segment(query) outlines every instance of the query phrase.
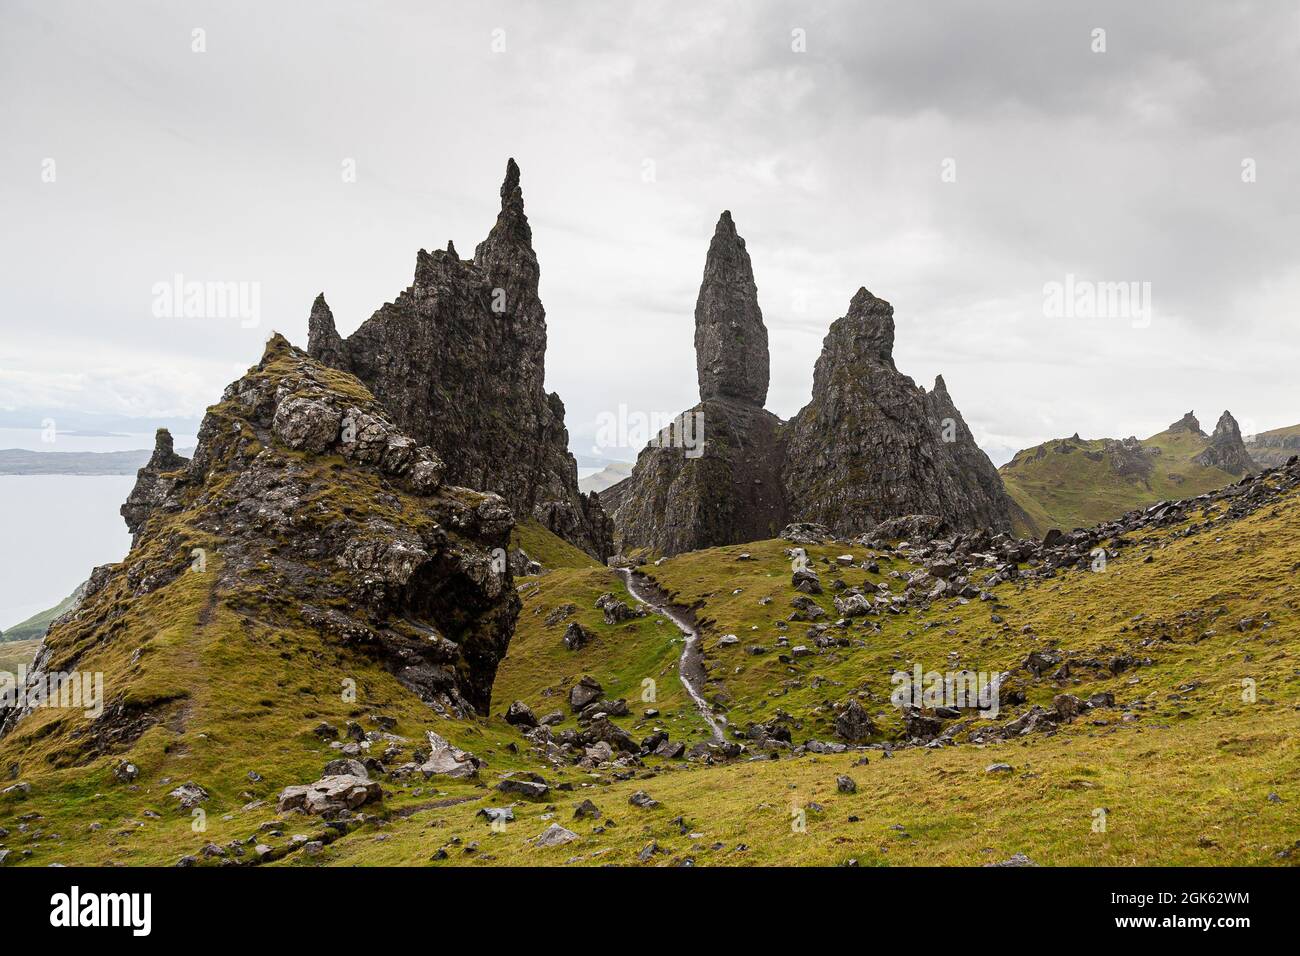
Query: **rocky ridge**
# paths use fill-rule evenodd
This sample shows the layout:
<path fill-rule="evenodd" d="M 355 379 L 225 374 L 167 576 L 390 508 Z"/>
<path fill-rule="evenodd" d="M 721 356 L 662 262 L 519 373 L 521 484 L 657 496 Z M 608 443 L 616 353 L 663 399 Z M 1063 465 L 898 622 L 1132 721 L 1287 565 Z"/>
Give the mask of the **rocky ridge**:
<path fill-rule="evenodd" d="M 506 555 L 514 519 L 501 497 L 449 485 L 439 456 L 403 433 L 355 378 L 323 366 L 276 334 L 259 363 L 231 386 L 203 418 L 193 459 L 172 455 L 170 435 L 160 431 L 155 455 L 141 473 L 123 512 L 136 539 L 124 562 L 95 569 L 78 607 L 52 626 L 34 670 L 66 670 L 113 633 L 124 608 L 164 591 L 189 572 L 212 574 L 212 601 L 256 621 L 308 627 L 326 641 L 379 664 L 444 717 L 487 712 L 497 665 L 507 650 L 519 608 Z M 91 749 L 113 749 L 162 717 L 112 700 L 85 736 Z M 0 726 L 8 733 L 24 714 L 0 714 Z"/>
<path fill-rule="evenodd" d="M 612 552 L 611 525 L 597 495 L 579 492 L 576 463 L 569 451 L 563 401 L 544 389 L 546 314 L 538 293 L 540 271 L 523 202 L 519 168 L 513 159 L 508 162 L 497 221 L 470 261 L 461 259 L 450 242 L 446 250 L 418 251 L 413 284 L 376 312 L 344 340 L 322 295 L 314 302 L 309 323 L 308 353 L 325 364 L 354 374 L 366 384 L 401 429 L 442 457 L 451 483 L 500 494 L 520 517 L 533 517 L 556 534 L 603 561 Z"/>

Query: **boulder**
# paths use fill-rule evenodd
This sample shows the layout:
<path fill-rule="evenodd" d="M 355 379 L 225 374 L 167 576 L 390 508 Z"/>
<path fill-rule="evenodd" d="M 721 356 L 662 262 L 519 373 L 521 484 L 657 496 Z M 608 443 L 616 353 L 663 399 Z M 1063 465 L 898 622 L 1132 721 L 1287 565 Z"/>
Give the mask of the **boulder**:
<path fill-rule="evenodd" d="M 310 814 L 330 816 L 345 810 L 351 811 L 382 799 L 382 789 L 379 783 L 364 777 L 343 774 L 324 777 L 312 784 L 291 786 L 284 789 L 279 796 L 276 810 L 281 813 L 297 810 Z"/>

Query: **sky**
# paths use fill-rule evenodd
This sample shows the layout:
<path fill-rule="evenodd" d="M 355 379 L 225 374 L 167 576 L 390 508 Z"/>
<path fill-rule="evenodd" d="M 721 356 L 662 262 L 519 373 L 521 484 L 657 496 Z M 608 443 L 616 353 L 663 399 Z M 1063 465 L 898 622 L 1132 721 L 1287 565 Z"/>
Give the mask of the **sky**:
<path fill-rule="evenodd" d="M 788 418 L 807 402 L 823 335 L 861 285 L 895 305 L 897 366 L 927 388 L 938 373 L 993 461 L 1055 436 L 1148 436 L 1195 408 L 1206 430 L 1229 407 L 1247 432 L 1300 423 L 1296 315 L 1300 294 L 1300 6 L 1293 2 L 1225 3 L 726 3 L 86 2 L 5 0 L 0 16 L 0 416 L 8 426 L 30 419 L 156 423 L 195 420 L 256 358 L 273 330 L 304 346 L 311 300 L 323 290 L 344 335 L 411 283 L 417 250 L 455 244 L 467 256 L 493 223 L 507 156 L 519 161 L 548 316 L 547 386 L 563 398 L 575 453 L 629 459 L 638 448 L 597 445 L 598 424 L 620 414 L 671 415 L 696 403 L 692 314 L 709 239 L 721 210 L 730 209 L 749 247 L 772 347 L 771 411 Z M 230 285 L 236 298 L 189 313 L 165 296 L 176 281 Z M 1129 301 L 1075 299 L 1122 283 Z"/>

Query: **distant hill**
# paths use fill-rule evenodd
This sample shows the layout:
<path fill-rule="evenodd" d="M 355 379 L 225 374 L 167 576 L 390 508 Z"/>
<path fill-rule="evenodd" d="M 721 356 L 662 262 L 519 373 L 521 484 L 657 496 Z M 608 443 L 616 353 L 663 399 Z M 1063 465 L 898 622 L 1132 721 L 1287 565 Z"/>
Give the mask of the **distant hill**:
<path fill-rule="evenodd" d="M 45 452 L 22 449 L 0 449 L 0 475 L 133 475 L 150 459 L 151 449 L 140 449 L 110 452 Z"/>
<path fill-rule="evenodd" d="M 1256 434 L 1246 441 L 1246 448 L 1250 455 L 1261 468 L 1277 467 L 1284 464 L 1292 455 L 1300 455 L 1300 425 L 1293 425 Z"/>
<path fill-rule="evenodd" d="M 583 493 L 601 492 L 630 476 L 634 467 L 632 462 L 613 462 L 605 466 L 601 471 L 584 478 L 579 479 L 579 488 Z"/>
<path fill-rule="evenodd" d="M 16 674 L 19 668 L 29 666 L 34 659 L 41 642 L 37 639 L 19 641 L 7 641 L 0 644 L 0 673 Z"/>
<path fill-rule="evenodd" d="M 82 590 L 84 584 L 54 607 L 41 612 L 6 630 L 0 636 L 0 643 L 18 642 L 42 639 L 55 619 L 68 610 L 79 597 Z"/>
<path fill-rule="evenodd" d="M 1212 435 L 1206 435 L 1191 411 L 1163 431 L 1146 439 L 1082 439 L 1078 435 L 1050 441 L 1021 451 L 999 470 L 1008 494 L 1020 509 L 1012 520 L 1018 534 L 1040 537 L 1052 528 L 1070 530 L 1110 520 L 1128 511 L 1163 500 L 1192 497 L 1237 481 L 1242 475 L 1259 469 L 1247 452 L 1235 419 L 1225 410 Z"/>

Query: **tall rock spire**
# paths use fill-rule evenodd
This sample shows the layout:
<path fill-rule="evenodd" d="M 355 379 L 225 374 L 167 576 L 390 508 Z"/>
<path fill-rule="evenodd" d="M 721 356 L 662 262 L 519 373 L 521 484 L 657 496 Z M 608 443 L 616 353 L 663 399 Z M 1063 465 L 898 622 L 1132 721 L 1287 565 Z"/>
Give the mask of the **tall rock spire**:
<path fill-rule="evenodd" d="M 524 324 L 531 343 L 538 351 L 544 353 L 546 341 L 545 312 L 538 295 L 540 268 L 532 243 L 531 228 L 524 210 L 519 167 L 512 157 L 507 164 L 505 177 L 500 189 L 501 207 L 496 221 L 485 240 L 476 247 L 473 263 L 487 275 L 495 290 L 502 290 L 492 305 L 495 311 L 508 313 Z M 536 357 L 539 365 L 545 360 L 540 354 Z"/>
<path fill-rule="evenodd" d="M 770 374 L 767 332 L 758 303 L 751 261 L 743 238 L 739 236 L 729 211 L 724 211 L 719 219 L 709 249 L 695 311 L 695 345 L 700 398 L 705 401 L 717 398 L 737 399 L 761 408 L 765 402 Z"/>

